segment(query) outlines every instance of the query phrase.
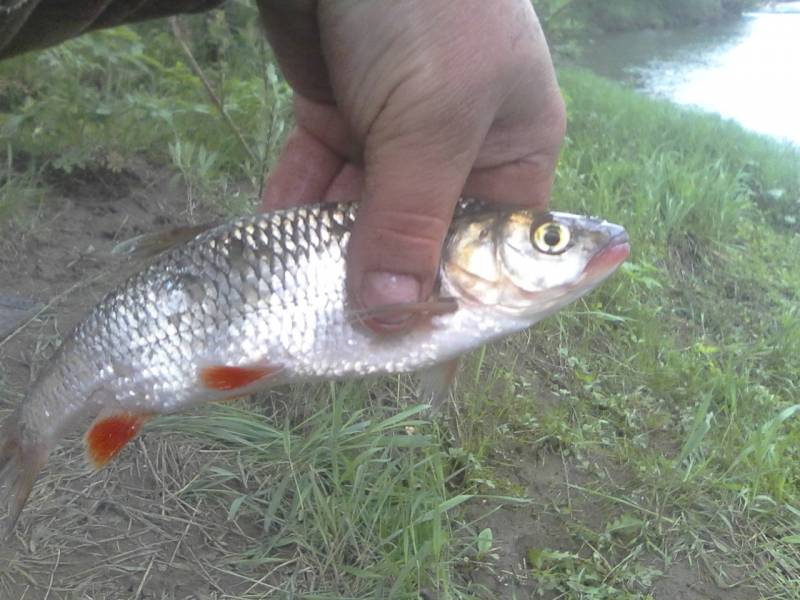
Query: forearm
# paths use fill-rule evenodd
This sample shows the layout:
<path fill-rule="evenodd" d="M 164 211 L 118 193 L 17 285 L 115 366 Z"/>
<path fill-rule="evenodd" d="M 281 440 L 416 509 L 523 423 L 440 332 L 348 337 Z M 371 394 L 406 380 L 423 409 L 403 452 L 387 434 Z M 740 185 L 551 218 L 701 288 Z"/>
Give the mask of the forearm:
<path fill-rule="evenodd" d="M 89 0 L 66 2 L 62 0 L 13 0 L 0 3 L 0 60 L 31 50 L 51 46 L 89 31 L 181 13 L 205 11 L 221 4 L 224 0 Z"/>

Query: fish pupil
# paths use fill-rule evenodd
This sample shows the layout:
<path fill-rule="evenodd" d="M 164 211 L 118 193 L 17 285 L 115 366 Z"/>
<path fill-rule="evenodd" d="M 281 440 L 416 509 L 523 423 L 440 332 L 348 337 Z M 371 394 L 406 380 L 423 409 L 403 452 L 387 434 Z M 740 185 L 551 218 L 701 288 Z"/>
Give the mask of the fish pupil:
<path fill-rule="evenodd" d="M 544 237 L 544 241 L 547 246 L 555 246 L 559 244 L 560 240 L 560 234 L 557 227 L 552 226 L 547 228 Z"/>

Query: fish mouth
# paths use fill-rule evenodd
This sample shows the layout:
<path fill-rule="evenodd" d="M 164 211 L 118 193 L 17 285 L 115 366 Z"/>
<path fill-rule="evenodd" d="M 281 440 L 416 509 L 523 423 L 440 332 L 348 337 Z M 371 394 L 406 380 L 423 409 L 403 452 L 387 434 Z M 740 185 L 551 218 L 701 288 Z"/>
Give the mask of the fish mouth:
<path fill-rule="evenodd" d="M 630 247 L 629 238 L 626 231 L 622 231 L 610 239 L 606 245 L 590 259 L 584 269 L 583 276 L 587 278 L 595 279 L 609 275 L 621 265 L 630 254 Z"/>

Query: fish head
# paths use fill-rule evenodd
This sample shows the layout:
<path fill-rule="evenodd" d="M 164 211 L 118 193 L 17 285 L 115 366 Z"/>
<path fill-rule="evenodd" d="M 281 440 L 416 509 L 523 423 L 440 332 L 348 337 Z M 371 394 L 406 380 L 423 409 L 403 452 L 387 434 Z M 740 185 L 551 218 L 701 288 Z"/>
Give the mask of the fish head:
<path fill-rule="evenodd" d="M 442 267 L 442 281 L 448 293 L 468 304 L 477 304 L 533 323 L 584 295 L 608 277 L 624 262 L 630 252 L 629 239 L 623 227 L 599 219 L 560 212 L 536 213 L 532 211 L 516 210 L 465 217 L 456 222 L 446 245 Z"/>

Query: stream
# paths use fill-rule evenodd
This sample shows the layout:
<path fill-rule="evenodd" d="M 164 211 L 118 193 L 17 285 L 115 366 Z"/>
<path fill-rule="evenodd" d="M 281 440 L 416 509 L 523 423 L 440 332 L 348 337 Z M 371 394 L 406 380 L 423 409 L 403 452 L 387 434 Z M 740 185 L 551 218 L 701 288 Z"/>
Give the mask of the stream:
<path fill-rule="evenodd" d="M 730 22 L 681 30 L 648 30 L 599 36 L 588 44 L 580 61 L 582 65 L 602 75 L 628 84 L 650 95 L 715 113 L 738 122 L 746 128 L 800 146 L 800 1 L 774 4 Z"/>

